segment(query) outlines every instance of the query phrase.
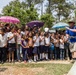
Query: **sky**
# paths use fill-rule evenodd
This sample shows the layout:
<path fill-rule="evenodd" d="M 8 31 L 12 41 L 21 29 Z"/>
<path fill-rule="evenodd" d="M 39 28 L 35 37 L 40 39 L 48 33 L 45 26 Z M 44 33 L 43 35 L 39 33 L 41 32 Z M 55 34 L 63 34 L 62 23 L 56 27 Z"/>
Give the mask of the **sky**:
<path fill-rule="evenodd" d="M 8 3 L 14 0 L 0 0 L 0 14 L 4 6 L 6 6 L 8 4 L 10 4 Z M 48 2 L 46 0 L 45 0 L 43 5 L 44 5 Z M 43 10 L 44 13 L 45 9 L 45 7 Z M 37 12 L 40 14 L 41 14 L 41 12 Z M 19 0 L 22 1 L 24 0 Z"/>
<path fill-rule="evenodd" d="M 9 4 L 10 1 L 14 1 L 12 0 L 0 0 L 0 14 L 4 6 L 7 6 L 5 5 Z M 66 0 L 72 2 L 76 1 L 76 0 Z M 43 5 L 46 6 L 44 5 L 48 2 L 45 0 Z M 40 10 L 39 12 L 38 10 L 39 16 L 41 14 Z M 46 7 L 45 9 L 44 7 L 43 12 L 45 12 Z M 22 1 L 24 0 L 19 0 Z"/>

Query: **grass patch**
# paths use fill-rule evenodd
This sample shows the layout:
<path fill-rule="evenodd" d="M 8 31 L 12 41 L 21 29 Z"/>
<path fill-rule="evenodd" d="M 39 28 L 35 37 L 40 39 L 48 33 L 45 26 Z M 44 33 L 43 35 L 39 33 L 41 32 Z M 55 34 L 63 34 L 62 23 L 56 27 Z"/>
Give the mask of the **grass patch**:
<path fill-rule="evenodd" d="M 21 64 L 23 63 L 19 64 L 6 64 L 0 65 L 1 66 L 12 66 L 20 68 L 26 68 L 33 69 L 37 68 L 35 69 L 40 68 L 44 69 L 41 73 L 41 71 L 36 73 L 36 75 L 62 75 L 67 74 L 70 69 L 71 68 L 73 64 L 58 64 L 44 63 L 35 63 L 37 64 L 33 63 Z"/>

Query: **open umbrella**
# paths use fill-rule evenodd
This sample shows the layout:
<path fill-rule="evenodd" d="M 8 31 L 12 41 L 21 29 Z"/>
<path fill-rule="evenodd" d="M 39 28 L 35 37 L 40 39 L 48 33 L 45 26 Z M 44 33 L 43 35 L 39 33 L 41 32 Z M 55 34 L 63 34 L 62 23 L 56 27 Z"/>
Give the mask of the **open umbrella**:
<path fill-rule="evenodd" d="M 69 26 L 67 23 L 60 22 L 60 23 L 55 24 L 52 28 L 58 29 L 59 28 L 63 28 Z"/>
<path fill-rule="evenodd" d="M 44 24 L 44 22 L 38 21 L 32 21 L 26 24 L 28 25 L 28 26 L 32 28 L 32 27 L 37 26 L 38 27 L 42 27 Z"/>
<path fill-rule="evenodd" d="M 11 23 L 13 24 L 21 22 L 18 20 L 20 19 L 14 18 L 16 17 L 7 16 L 3 16 L 1 17 L 0 18 L 0 22 Z"/>

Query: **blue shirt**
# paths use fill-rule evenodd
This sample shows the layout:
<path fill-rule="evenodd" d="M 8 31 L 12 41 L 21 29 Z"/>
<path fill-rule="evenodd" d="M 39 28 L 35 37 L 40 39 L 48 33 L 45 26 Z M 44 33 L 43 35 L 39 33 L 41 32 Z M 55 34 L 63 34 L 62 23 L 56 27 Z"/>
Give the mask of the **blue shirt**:
<path fill-rule="evenodd" d="M 50 50 L 54 50 L 54 45 L 55 44 L 51 43 Z"/>
<path fill-rule="evenodd" d="M 66 32 L 66 34 L 70 34 L 69 35 L 74 37 L 75 38 L 70 38 L 70 42 L 76 42 L 76 32 L 71 31 L 67 29 Z M 76 26 L 72 27 L 74 28 L 70 28 L 72 29 L 76 29 Z"/>

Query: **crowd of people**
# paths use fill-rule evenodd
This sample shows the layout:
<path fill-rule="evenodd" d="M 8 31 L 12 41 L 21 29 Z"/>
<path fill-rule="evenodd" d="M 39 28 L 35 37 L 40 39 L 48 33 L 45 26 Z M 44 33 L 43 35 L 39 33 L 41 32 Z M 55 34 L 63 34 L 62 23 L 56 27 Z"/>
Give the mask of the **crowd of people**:
<path fill-rule="evenodd" d="M 69 59 L 67 58 L 72 59 L 71 53 L 69 47 L 69 41 L 65 33 L 65 31 L 63 32 L 59 32 L 53 33 L 42 31 L 41 28 L 39 28 L 35 26 L 33 28 L 29 28 L 27 25 L 21 28 L 17 28 L 19 27 L 13 25 L 13 26 L 8 25 L 10 24 L 5 24 L 5 25 L 1 23 L 0 26 L 0 62 L 3 63 L 7 61 L 11 63 L 11 62 L 15 62 L 16 61 L 20 62 L 24 61 L 26 64 L 26 62 L 30 62 L 34 61 L 34 62 L 46 60 L 46 61 L 51 60 L 65 60 Z"/>

